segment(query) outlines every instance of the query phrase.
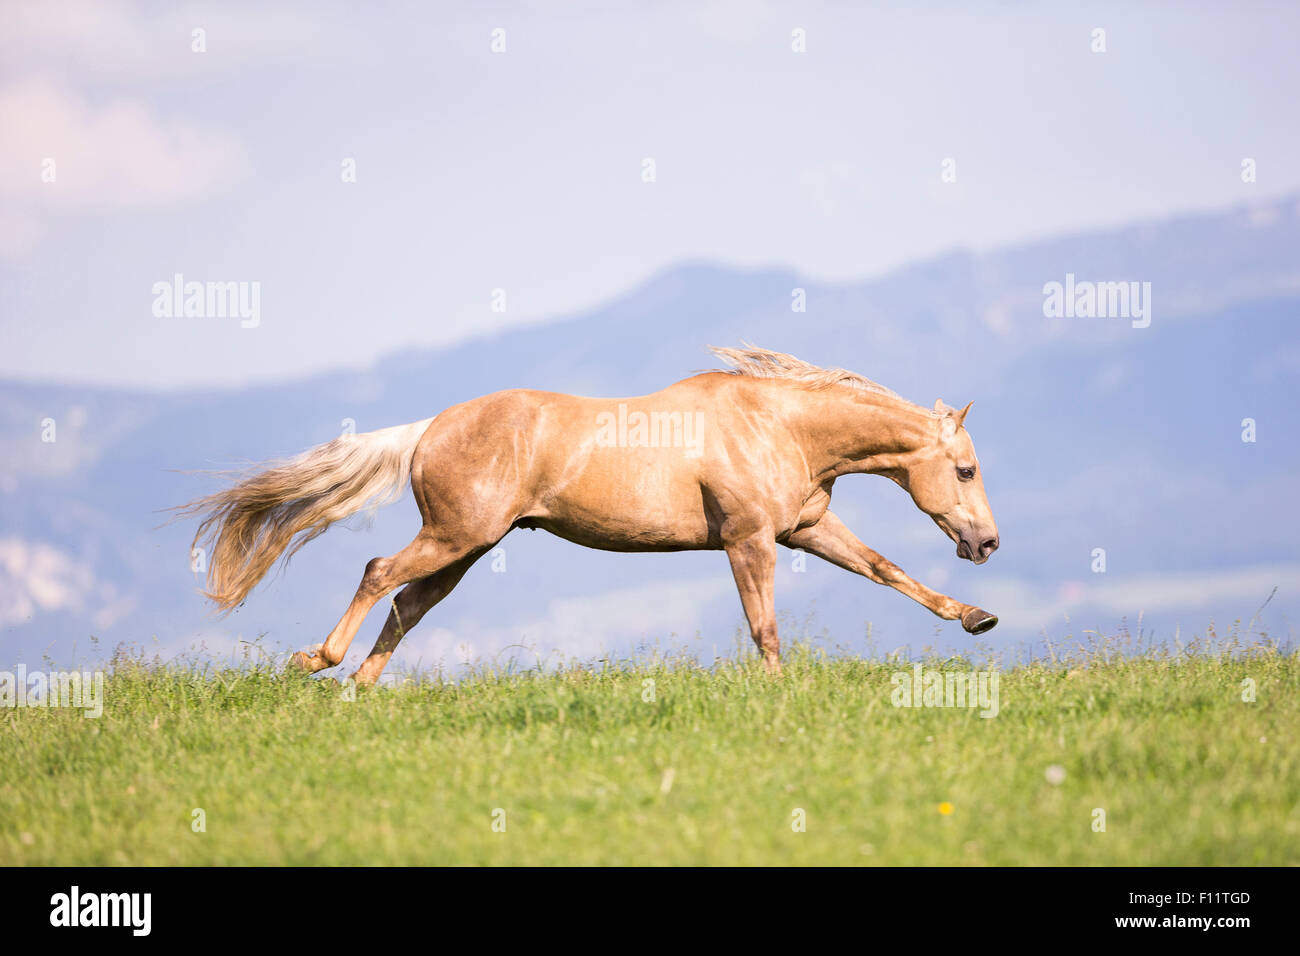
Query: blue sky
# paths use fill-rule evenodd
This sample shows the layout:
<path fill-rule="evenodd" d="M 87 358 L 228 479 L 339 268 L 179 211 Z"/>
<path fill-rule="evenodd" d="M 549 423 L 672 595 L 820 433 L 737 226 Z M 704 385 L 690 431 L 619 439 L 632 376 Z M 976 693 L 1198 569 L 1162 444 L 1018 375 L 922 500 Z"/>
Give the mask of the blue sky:
<path fill-rule="evenodd" d="M 862 371 L 920 402 L 977 400 L 971 421 L 1006 544 L 986 569 L 957 563 L 949 543 L 886 482 L 840 482 L 835 507 L 864 539 L 928 584 L 998 611 L 1003 645 L 1146 617 L 1166 636 L 1249 615 L 1276 585 L 1297 579 L 1294 521 L 1271 508 L 1294 487 L 1294 385 L 1300 354 L 1292 327 L 1300 243 L 1300 71 L 1294 66 L 1300 7 L 1284 4 L 781 4 L 777 3 L 173 4 L 18 2 L 0 6 L 0 452 L 0 619 L 12 652 L 34 659 L 58 640 L 60 656 L 87 637 L 230 652 L 262 634 L 282 649 L 316 642 L 329 627 L 368 558 L 400 549 L 414 531 L 409 500 L 384 511 L 370 534 L 331 533 L 222 622 L 195 597 L 187 526 L 157 529 L 158 509 L 194 496 L 196 479 L 172 471 L 289 454 L 334 436 L 347 416 L 365 430 L 421 418 L 475 394 L 522 384 L 590 394 L 649 392 L 712 362 L 702 347 L 761 331 L 761 344 Z M 509 575 L 477 568 L 398 654 L 398 665 L 494 653 L 520 644 L 582 657 L 697 632 L 724 651 L 741 612 L 719 554 L 607 556 L 538 534 L 509 537 Z M 806 573 L 778 572 L 778 607 L 860 649 L 866 620 L 886 649 L 935 639 L 937 621 L 902 598 L 818 561 Z M 1069 273 L 1154 280 L 1157 321 L 1147 330 L 1044 319 L 1039 288 Z M 261 322 L 156 317 L 154 285 L 179 273 L 189 280 L 259 284 Z M 1285 586 L 1268 609 L 1281 634 L 1300 605 Z M 789 312 L 791 281 L 809 287 L 809 313 Z M 1110 549 L 1109 574 L 1089 571 L 1094 546 Z M 1259 417 L 1260 442 L 1243 444 L 1238 422 Z M 46 415 L 59 419 L 58 445 L 37 440 Z M 367 651 L 382 606 L 353 646 Z"/>
<path fill-rule="evenodd" d="M 10 2 L 0 12 L 0 277 L 6 289 L 0 376 L 169 388 L 271 381 L 344 365 L 356 367 L 409 344 L 445 344 L 592 307 L 683 259 L 791 268 L 820 281 L 863 279 L 958 245 L 979 249 L 1300 190 L 1295 52 L 1300 10 L 1294 4 L 931 4 L 707 3 L 329 4 L 159 4 Z M 254 331 L 160 321 L 150 313 L 152 284 L 179 272 L 198 279 L 261 282 L 264 322 Z M 1256 160 L 1257 182 L 1242 183 L 1239 163 Z M 506 290 L 506 311 L 491 311 L 493 289 Z M 355 159 L 356 182 L 342 182 L 342 163 Z M 641 181 L 644 159 L 655 160 L 655 183 Z M 941 181 L 944 159 L 955 161 L 956 182 Z M 44 160 L 55 160 L 56 181 L 41 181 Z M 792 51 L 794 30 L 804 30 L 806 53 Z M 505 52 L 491 52 L 495 29 L 504 30 Z M 192 52 L 194 30 L 203 29 L 205 53 Z M 1095 29 L 1105 30 L 1105 52 L 1093 52 Z"/>

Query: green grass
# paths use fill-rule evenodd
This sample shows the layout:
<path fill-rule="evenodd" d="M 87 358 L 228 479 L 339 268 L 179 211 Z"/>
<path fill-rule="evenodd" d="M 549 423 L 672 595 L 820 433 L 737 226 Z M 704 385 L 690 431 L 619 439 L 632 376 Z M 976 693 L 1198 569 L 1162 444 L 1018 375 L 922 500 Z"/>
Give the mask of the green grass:
<path fill-rule="evenodd" d="M 1261 645 L 1227 652 L 1112 654 L 1022 665 L 1001 672 L 999 716 L 982 720 L 975 710 L 894 707 L 890 677 L 910 664 L 824 656 L 805 647 L 788 650 L 785 680 L 767 680 L 752 659 L 704 669 L 679 662 L 516 674 L 481 674 L 455 684 L 429 680 L 361 691 L 348 701 L 338 686 L 257 668 L 220 670 L 151 666 L 119 659 L 106 680 L 104 714 L 98 721 L 66 709 L 0 709 L 0 864 L 1026 864 L 1110 865 L 1300 864 L 1300 656 Z M 970 670 L 972 662 L 931 660 L 928 665 Z M 206 813 L 206 832 L 191 829 L 195 807 Z M 1256 701 L 1241 700 L 1246 677 L 1256 684 Z M 1094 807 L 1105 810 L 1105 832 L 1094 832 Z M 492 829 L 495 809 L 505 810 L 505 833 Z M 792 829 L 796 808 L 806 813 L 806 831 Z M 1065 769 L 1062 783 L 1046 779 L 1053 764 Z M 642 700 L 652 680 L 655 701 Z"/>

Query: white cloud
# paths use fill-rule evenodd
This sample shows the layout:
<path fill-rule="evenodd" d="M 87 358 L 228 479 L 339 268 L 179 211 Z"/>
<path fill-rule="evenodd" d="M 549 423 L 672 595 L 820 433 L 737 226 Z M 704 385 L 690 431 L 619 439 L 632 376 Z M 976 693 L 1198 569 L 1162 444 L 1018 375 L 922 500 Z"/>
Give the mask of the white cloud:
<path fill-rule="evenodd" d="M 38 613 L 62 611 L 90 612 L 94 627 L 106 628 L 131 609 L 134 601 L 120 597 L 111 585 L 98 581 L 88 565 L 45 543 L 28 541 L 15 537 L 0 538 L 0 625 L 18 624 L 28 620 Z"/>
<path fill-rule="evenodd" d="M 43 81 L 23 81 L 0 89 L 0 128 L 5 128 L 9 146 L 0 155 L 0 195 L 31 209 L 58 209 L 164 203 L 199 195 L 242 172 L 248 164 L 243 142 L 231 133 L 187 121 L 165 119 L 139 103 L 122 98 L 94 107 L 77 95 Z M 52 169 L 52 182 L 42 178 L 44 172 Z"/>

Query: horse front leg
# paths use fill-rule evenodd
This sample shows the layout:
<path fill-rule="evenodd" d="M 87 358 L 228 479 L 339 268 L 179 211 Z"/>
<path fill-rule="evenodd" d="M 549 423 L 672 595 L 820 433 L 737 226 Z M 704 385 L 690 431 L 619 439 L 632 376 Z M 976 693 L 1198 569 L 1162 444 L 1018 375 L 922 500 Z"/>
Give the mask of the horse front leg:
<path fill-rule="evenodd" d="M 772 676 L 781 677 L 780 647 L 776 621 L 774 601 L 776 550 L 775 537 L 769 528 L 724 543 L 724 548 L 729 559 L 753 640 L 761 652 L 766 672 Z"/>
<path fill-rule="evenodd" d="M 937 616 L 947 620 L 960 620 L 964 629 L 971 634 L 982 634 L 999 623 L 996 616 L 973 605 L 964 604 L 924 586 L 910 577 L 894 564 L 864 544 L 831 512 L 827 511 L 816 524 L 792 533 L 783 542 L 786 546 L 805 550 L 843 568 L 895 589 L 921 604 Z"/>

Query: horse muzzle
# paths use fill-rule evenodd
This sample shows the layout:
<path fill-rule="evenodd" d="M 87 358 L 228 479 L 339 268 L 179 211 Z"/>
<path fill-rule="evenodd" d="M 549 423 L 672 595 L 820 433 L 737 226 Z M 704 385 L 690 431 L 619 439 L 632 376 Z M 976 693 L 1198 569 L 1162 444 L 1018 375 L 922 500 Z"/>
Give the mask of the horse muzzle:
<path fill-rule="evenodd" d="M 999 547 L 1000 542 L 997 536 L 984 538 L 976 548 L 966 537 L 962 536 L 958 542 L 956 553 L 959 558 L 968 560 L 977 565 L 985 563 L 990 555 Z"/>

